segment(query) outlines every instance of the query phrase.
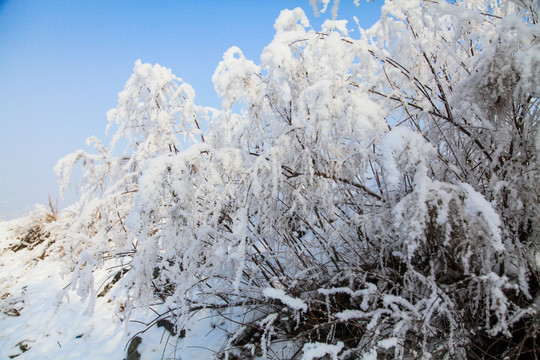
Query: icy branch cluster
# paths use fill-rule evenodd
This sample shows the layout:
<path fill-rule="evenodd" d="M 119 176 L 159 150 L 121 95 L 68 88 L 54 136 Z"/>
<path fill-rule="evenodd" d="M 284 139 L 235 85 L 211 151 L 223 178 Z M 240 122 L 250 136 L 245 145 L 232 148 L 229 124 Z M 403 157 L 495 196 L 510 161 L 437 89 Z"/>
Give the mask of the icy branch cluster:
<path fill-rule="evenodd" d="M 217 353 L 228 357 L 368 359 L 516 356 L 519 352 L 538 351 L 538 309 L 540 236 L 538 96 L 540 92 L 540 32 L 537 2 L 476 0 L 446 1 L 393 0 L 383 6 L 381 19 L 371 29 L 361 29 L 357 39 L 350 36 L 346 21 L 326 20 L 320 32 L 312 29 L 302 9 L 284 10 L 275 22 L 276 36 L 262 52 L 260 65 L 246 58 L 238 47 L 227 50 L 212 79 L 223 102 L 222 111 L 196 106 L 194 90 L 164 67 L 137 62 L 116 107 L 109 112 L 110 127 L 117 130 L 110 148 L 91 137 L 98 154 L 80 151 L 61 160 L 56 168 L 67 184 L 71 170 L 80 163 L 84 169 L 81 201 L 64 243 L 80 294 L 93 296 L 92 268 L 114 260 L 126 275 L 115 285 L 132 306 L 151 306 L 159 302 L 174 314 L 177 328 L 189 328 L 190 313 L 207 308 L 224 317 L 229 336 Z"/>

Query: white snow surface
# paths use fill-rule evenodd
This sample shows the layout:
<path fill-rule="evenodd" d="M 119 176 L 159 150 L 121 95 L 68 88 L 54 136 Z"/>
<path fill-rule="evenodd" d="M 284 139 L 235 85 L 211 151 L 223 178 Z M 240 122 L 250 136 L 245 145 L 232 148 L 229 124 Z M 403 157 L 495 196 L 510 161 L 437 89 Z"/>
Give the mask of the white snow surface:
<path fill-rule="evenodd" d="M 40 249 L 12 251 L 8 248 L 16 241 L 10 229 L 25 219 L 19 219 L 0 223 L 0 323 L 0 359 L 16 358 L 17 360 L 32 359 L 126 359 L 128 341 L 147 327 L 142 323 L 120 320 L 119 303 L 113 296 L 97 297 L 92 315 L 88 314 L 88 301 L 82 301 L 75 291 L 63 291 L 69 284 L 69 276 L 62 279 L 63 264 L 59 256 L 52 254 L 41 260 L 36 258 Z M 214 327 L 208 312 L 200 311 L 187 328 L 187 337 L 183 339 L 170 336 L 169 332 L 162 327 L 153 326 L 145 332 L 139 335 L 143 340 L 138 349 L 142 360 L 169 358 L 182 359 L 211 359 L 212 351 L 222 345 L 224 333 Z M 155 318 L 155 314 L 142 310 L 134 309 L 130 318 L 148 323 Z M 106 270 L 94 270 L 96 282 L 101 284 L 107 275 Z"/>
<path fill-rule="evenodd" d="M 302 360 L 312 360 L 320 358 L 326 355 L 330 355 L 332 360 L 337 360 L 338 358 L 337 356 L 342 349 L 344 345 L 342 342 L 339 342 L 335 345 L 328 344 L 322 343 L 308 343 L 304 345 L 303 350 L 304 354 L 303 355 Z"/>

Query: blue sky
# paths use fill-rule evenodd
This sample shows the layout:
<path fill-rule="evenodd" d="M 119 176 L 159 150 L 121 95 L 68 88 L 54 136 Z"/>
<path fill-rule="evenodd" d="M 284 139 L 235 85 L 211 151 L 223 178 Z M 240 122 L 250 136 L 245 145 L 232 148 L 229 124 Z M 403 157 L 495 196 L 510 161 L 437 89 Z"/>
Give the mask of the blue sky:
<path fill-rule="evenodd" d="M 108 143 L 108 139 L 105 135 L 106 111 L 116 106 L 117 95 L 129 77 L 135 61 L 158 63 L 169 68 L 197 91 L 197 104 L 218 107 L 220 103 L 214 92 L 211 77 L 224 52 L 233 45 L 239 46 L 247 57 L 258 63 L 261 51 L 271 40 L 274 33 L 273 24 L 282 9 L 302 6 L 316 30 L 322 21 L 330 16 L 329 12 L 316 19 L 308 0 L 287 1 L 283 0 L 199 1 L 123 0 L 0 0 L 0 220 L 19 216 L 32 209 L 35 203 L 46 203 L 49 193 L 54 200 L 59 196 L 56 176 L 52 170 L 58 159 L 81 148 L 86 149 L 85 141 L 92 134 Z M 355 15 L 365 28 L 379 19 L 381 0 L 372 3 L 362 2 L 357 9 L 351 0 L 342 0 L 338 18 L 351 19 Z M 65 199 L 60 201 L 61 208 L 74 201 L 76 194 L 68 193 Z M 356 28 L 354 22 L 350 19 L 349 28 Z"/>

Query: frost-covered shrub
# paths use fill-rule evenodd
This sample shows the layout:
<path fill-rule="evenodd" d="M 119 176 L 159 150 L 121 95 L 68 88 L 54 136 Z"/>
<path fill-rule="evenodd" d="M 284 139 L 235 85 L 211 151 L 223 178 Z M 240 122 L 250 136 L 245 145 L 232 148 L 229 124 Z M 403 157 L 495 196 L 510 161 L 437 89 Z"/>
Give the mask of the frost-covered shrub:
<path fill-rule="evenodd" d="M 226 320 L 229 337 L 215 356 L 279 358 L 489 358 L 538 355 L 539 232 L 538 110 L 539 28 L 536 2 L 454 1 L 407 1 L 388 1 L 383 7 L 381 20 L 357 38 L 350 37 L 346 21 L 326 20 L 320 32 L 313 31 L 302 9 L 284 10 L 275 22 L 276 36 L 262 52 L 260 65 L 248 60 L 236 46 L 226 52 L 212 79 L 223 102 L 222 112 L 194 106 L 194 91 L 165 68 L 138 63 L 119 100 L 119 107 L 108 114 L 118 129 L 110 149 L 95 140 L 98 156 L 79 152 L 64 159 L 57 168 L 66 178 L 77 160 L 86 168 L 79 216 L 67 233 L 67 243 L 77 244 L 69 254 L 83 295 L 92 291 L 91 269 L 107 258 L 122 259 L 122 279 L 115 286 L 124 287 L 133 306 L 147 306 L 159 302 L 174 316 L 178 329 L 188 327 L 191 313 L 207 308 Z M 113 148 L 119 138 L 127 144 L 124 154 L 116 157 Z M 206 138 L 202 136 L 199 124 L 213 113 Z"/>

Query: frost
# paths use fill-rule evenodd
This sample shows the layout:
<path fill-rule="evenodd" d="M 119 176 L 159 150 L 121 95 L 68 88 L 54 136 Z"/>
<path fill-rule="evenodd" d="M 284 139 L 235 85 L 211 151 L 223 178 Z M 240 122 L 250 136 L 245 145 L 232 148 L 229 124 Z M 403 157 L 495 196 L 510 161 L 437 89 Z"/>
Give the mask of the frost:
<path fill-rule="evenodd" d="M 393 338 L 384 339 L 378 342 L 378 346 L 384 349 L 388 349 L 397 346 L 398 342 L 398 338 L 393 337 Z"/>
<path fill-rule="evenodd" d="M 420 175 L 424 174 L 427 170 L 426 164 L 434 154 L 434 149 L 421 135 L 404 127 L 395 127 L 384 138 L 381 148 L 384 169 L 387 173 L 387 180 L 390 185 L 395 186 L 400 182 L 400 174 L 406 172 L 413 174 L 417 173 Z"/>
<path fill-rule="evenodd" d="M 319 11 L 322 13 L 325 13 L 329 3 L 330 3 L 330 0 L 310 0 L 310 5 L 312 6 L 316 16 L 318 17 L 319 15 L 318 3 L 322 3 L 323 4 L 323 8 Z"/>
<path fill-rule="evenodd" d="M 377 360 L 377 353 L 376 349 L 372 349 L 368 352 L 363 354 L 362 356 L 362 360 Z"/>
<path fill-rule="evenodd" d="M 218 65 L 212 78 L 216 92 L 220 97 L 224 99 L 223 108 L 228 109 L 236 102 L 242 99 L 244 86 L 257 81 L 256 75 L 259 71 L 258 67 L 251 61 L 245 58 L 241 50 L 237 47 L 232 47 L 223 54 L 223 61 Z"/>
<path fill-rule="evenodd" d="M 325 32 L 338 31 L 344 36 L 348 36 L 347 21 L 345 20 L 327 20 L 323 23 L 322 27 L 322 31 Z"/>
<path fill-rule="evenodd" d="M 498 215 L 490 204 L 482 195 L 477 192 L 468 184 L 460 184 L 465 190 L 467 194 L 467 200 L 465 204 L 465 216 L 475 217 L 476 216 L 481 216 L 485 219 L 486 225 L 491 233 L 490 239 L 493 246 L 497 251 L 503 251 L 505 248 L 501 238 L 500 229 L 501 223 Z"/>
<path fill-rule="evenodd" d="M 302 9 L 283 10 L 275 23 L 275 37 L 263 50 L 258 63 L 248 59 L 237 46 L 226 51 L 212 78 L 223 110 L 210 109 L 195 104 L 195 91 L 165 67 L 137 62 L 115 108 L 109 112 L 109 130 L 115 131 L 111 145 L 90 137 L 94 152 L 79 151 L 60 160 L 55 170 L 68 185 L 72 168 L 82 165 L 81 199 L 57 234 L 62 243 L 67 269 L 80 295 L 90 298 L 95 291 L 93 272 L 114 262 L 109 275 L 122 277 L 114 287 L 120 292 L 126 320 L 137 307 L 162 306 L 160 316 L 170 316 L 183 325 L 201 311 L 213 312 L 229 336 L 217 349 L 218 357 L 254 358 L 259 348 L 267 358 L 291 358 L 304 349 L 304 358 L 330 357 L 335 358 L 463 358 L 483 356 L 491 343 L 510 344 L 494 357 L 518 358 L 521 350 L 511 349 L 511 339 L 538 328 L 537 291 L 540 208 L 537 194 L 540 175 L 537 162 L 540 146 L 538 126 L 538 10 L 532 2 L 455 1 L 395 1 L 386 1 L 380 21 L 354 38 L 343 20 L 326 20 L 320 30 L 312 29 Z M 312 6 L 324 13 L 331 1 L 311 1 Z M 335 17 L 339 2 L 334 0 L 332 12 Z"/>
<path fill-rule="evenodd" d="M 309 22 L 305 14 L 301 8 L 298 7 L 293 10 L 283 10 L 275 22 L 274 27 L 277 32 L 296 31 L 303 31 L 303 29 L 309 27 Z"/>
<path fill-rule="evenodd" d="M 355 310 L 346 310 L 336 314 L 334 315 L 341 320 L 346 321 L 352 320 L 355 319 L 365 319 L 367 315 L 366 314 L 366 313 L 361 311 Z"/>

